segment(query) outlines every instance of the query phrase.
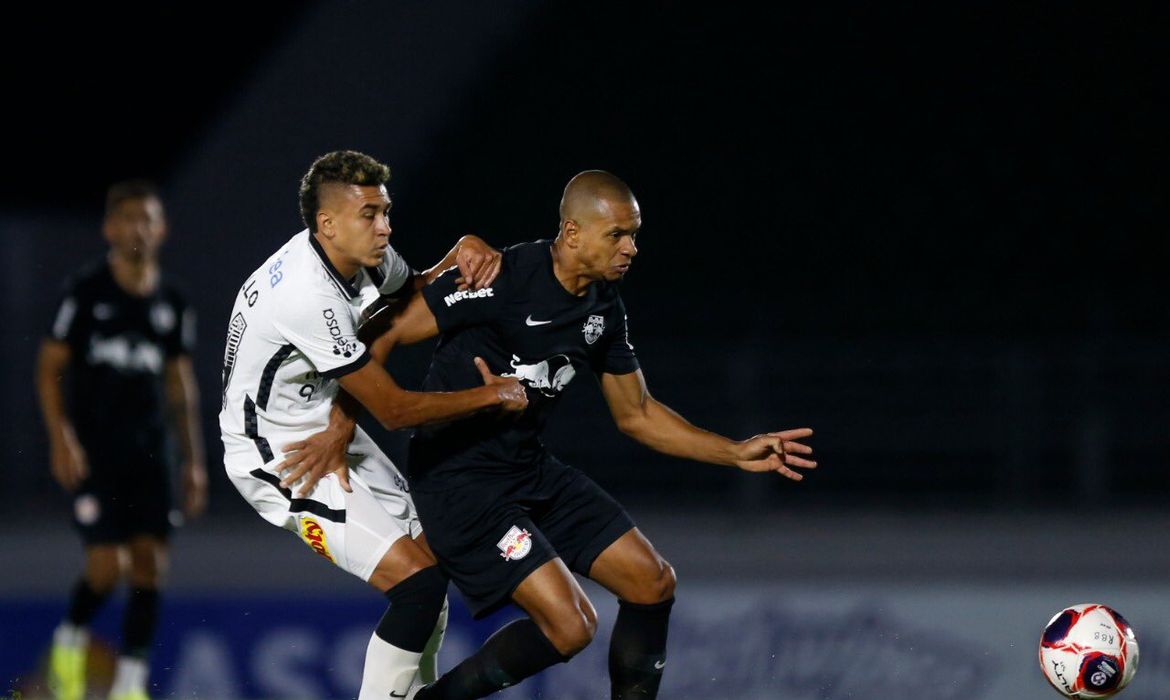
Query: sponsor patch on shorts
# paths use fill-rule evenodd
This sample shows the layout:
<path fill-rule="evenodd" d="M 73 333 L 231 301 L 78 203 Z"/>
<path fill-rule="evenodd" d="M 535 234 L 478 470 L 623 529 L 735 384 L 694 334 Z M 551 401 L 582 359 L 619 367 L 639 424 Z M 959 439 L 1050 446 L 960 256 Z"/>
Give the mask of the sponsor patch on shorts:
<path fill-rule="evenodd" d="M 318 522 L 312 518 L 305 517 L 300 520 L 300 533 L 302 538 L 315 552 L 329 560 L 330 562 L 337 563 L 329 550 L 324 531 Z"/>

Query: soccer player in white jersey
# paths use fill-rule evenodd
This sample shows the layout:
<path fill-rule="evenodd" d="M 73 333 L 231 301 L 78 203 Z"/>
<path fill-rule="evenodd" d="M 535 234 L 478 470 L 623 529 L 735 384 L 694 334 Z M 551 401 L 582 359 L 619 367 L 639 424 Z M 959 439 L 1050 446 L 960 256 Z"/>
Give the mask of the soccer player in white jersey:
<path fill-rule="evenodd" d="M 301 181 L 300 208 L 307 229 L 295 235 L 255 271 L 240 288 L 230 319 L 224 361 L 220 422 L 227 474 L 244 498 L 269 522 L 298 534 L 313 551 L 384 592 L 390 604 L 369 642 L 359 700 L 403 698 L 424 663 L 423 680 L 434 673 L 433 658 L 423 662 L 424 651 L 434 657 L 444 626 L 446 584 L 424 539 L 404 478 L 360 427 L 351 433 L 348 427 L 359 403 L 390 430 L 462 417 L 486 410 L 520 411 L 528 404 L 522 386 L 513 378 L 500 378 L 483 371 L 484 386 L 440 394 L 401 390 L 356 335 L 361 309 L 383 295 L 409 295 L 444 270 L 457 264 L 471 288 L 488 286 L 498 270 L 499 256 L 475 237 L 465 237 L 438 265 L 417 276 L 389 244 L 389 168 L 365 154 L 342 150 L 317 158 Z M 348 476 L 331 475 L 294 495 L 296 483 L 282 482 L 283 452 L 313 452 L 315 446 L 306 439 L 331 425 L 346 424 L 343 439 L 353 438 L 346 451 Z"/>

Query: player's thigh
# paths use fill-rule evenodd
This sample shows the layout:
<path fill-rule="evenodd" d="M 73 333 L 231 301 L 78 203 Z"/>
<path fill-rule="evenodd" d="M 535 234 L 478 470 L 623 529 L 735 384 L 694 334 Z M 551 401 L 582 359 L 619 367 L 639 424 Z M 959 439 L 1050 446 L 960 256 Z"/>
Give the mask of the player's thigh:
<path fill-rule="evenodd" d="M 397 539 L 377 564 L 368 581 L 370 585 L 383 592 L 387 591 L 406 579 L 424 569 L 436 565 L 434 555 L 410 537 L 404 536 Z"/>
<path fill-rule="evenodd" d="M 594 561 L 587 576 L 627 602 L 642 604 L 651 604 L 667 600 L 674 595 L 675 577 L 673 569 L 639 530 L 635 528 L 624 534 L 603 551 Z"/>
<path fill-rule="evenodd" d="M 561 654 L 570 655 L 585 647 L 592 639 L 596 631 L 597 617 L 594 607 L 563 561 L 556 558 L 543 564 L 525 578 L 516 588 L 512 595 L 513 601 L 528 613 Z"/>
<path fill-rule="evenodd" d="M 335 474 L 325 475 L 304 498 L 294 496 L 293 490 L 279 486 L 279 478 L 262 467 L 245 471 L 229 467 L 228 476 L 241 494 L 264 519 L 277 526 L 295 533 L 315 553 L 365 581 L 369 580 L 389 550 L 402 537 L 409 539 L 417 525 L 417 519 L 407 496 L 403 494 L 374 493 L 359 475 L 350 473 L 351 492 L 345 492 Z"/>

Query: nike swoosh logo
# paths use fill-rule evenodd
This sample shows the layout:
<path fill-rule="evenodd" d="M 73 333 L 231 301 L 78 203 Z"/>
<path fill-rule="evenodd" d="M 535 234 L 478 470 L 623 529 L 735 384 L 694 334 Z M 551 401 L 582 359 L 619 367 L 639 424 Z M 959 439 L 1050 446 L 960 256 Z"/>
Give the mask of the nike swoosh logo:
<path fill-rule="evenodd" d="M 390 691 L 390 697 L 393 698 L 406 698 L 408 694 L 404 693 L 398 693 L 394 691 Z"/>
<path fill-rule="evenodd" d="M 661 670 L 663 669 L 665 665 L 665 661 L 664 660 L 662 661 L 656 661 L 654 665 L 655 669 L 657 670 Z"/>
<path fill-rule="evenodd" d="M 552 320 L 542 321 L 534 321 L 530 314 L 526 320 L 526 325 L 531 326 L 539 326 L 548 324 L 553 322 Z"/>

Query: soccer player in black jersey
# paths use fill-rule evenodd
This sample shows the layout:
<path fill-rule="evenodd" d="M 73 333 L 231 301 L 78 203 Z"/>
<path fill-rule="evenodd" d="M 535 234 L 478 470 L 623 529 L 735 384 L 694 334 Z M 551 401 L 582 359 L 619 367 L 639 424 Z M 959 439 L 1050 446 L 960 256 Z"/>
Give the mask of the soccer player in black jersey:
<path fill-rule="evenodd" d="M 154 633 L 171 523 L 170 471 L 173 459 L 168 421 L 182 449 L 183 506 L 187 517 L 197 516 L 205 508 L 206 480 L 202 435 L 198 417 L 198 396 L 191 361 L 194 338 L 194 313 L 160 272 L 157 254 L 167 232 L 162 202 L 150 182 L 130 181 L 113 185 L 108 192 L 103 231 L 110 248 L 107 258 L 88 265 L 71 278 L 38 357 L 37 386 L 49 437 L 52 477 L 73 496 L 74 519 L 85 546 L 85 568 L 73 591 L 67 615 L 55 632 L 50 662 L 50 687 L 59 700 L 79 700 L 83 697 L 87 625 L 120 579 L 127 580 L 130 590 L 123 626 L 122 650 L 111 691 L 112 700 L 141 700 L 146 697 L 147 655 Z"/>
<path fill-rule="evenodd" d="M 538 437 L 552 406 L 578 372 L 595 372 L 618 428 L 637 441 L 666 454 L 757 472 L 776 472 L 795 481 L 803 477 L 792 468 L 812 468 L 811 449 L 798 441 L 813 434 L 808 428 L 776 432 L 736 441 L 696 428 L 649 394 L 630 340 L 618 285 L 633 262 L 641 219 L 638 203 L 625 183 L 607 172 L 587 170 L 568 182 L 560 207 L 558 238 L 513 246 L 505 251 L 500 275 L 489 289 L 458 291 L 456 270 L 439 277 L 393 319 L 393 326 L 374 343 L 372 354 L 382 360 L 393 346 L 441 334 L 424 387 L 426 391 L 450 391 L 475 386 L 482 380 L 469 359 L 497 374 L 518 377 L 529 394 L 528 410 L 513 420 L 485 414 L 417 430 L 410 443 L 409 476 L 415 503 L 440 566 L 460 589 L 477 618 L 513 601 L 530 615 L 502 628 L 475 654 L 417 693 L 417 699 L 484 697 L 579 653 L 594 638 L 596 612 L 571 573 L 588 576 L 615 594 L 621 602 L 609 653 L 612 698 L 655 698 L 664 668 L 668 620 L 674 598 L 675 574 L 618 503 L 584 474 L 561 463 L 546 450 Z"/>

